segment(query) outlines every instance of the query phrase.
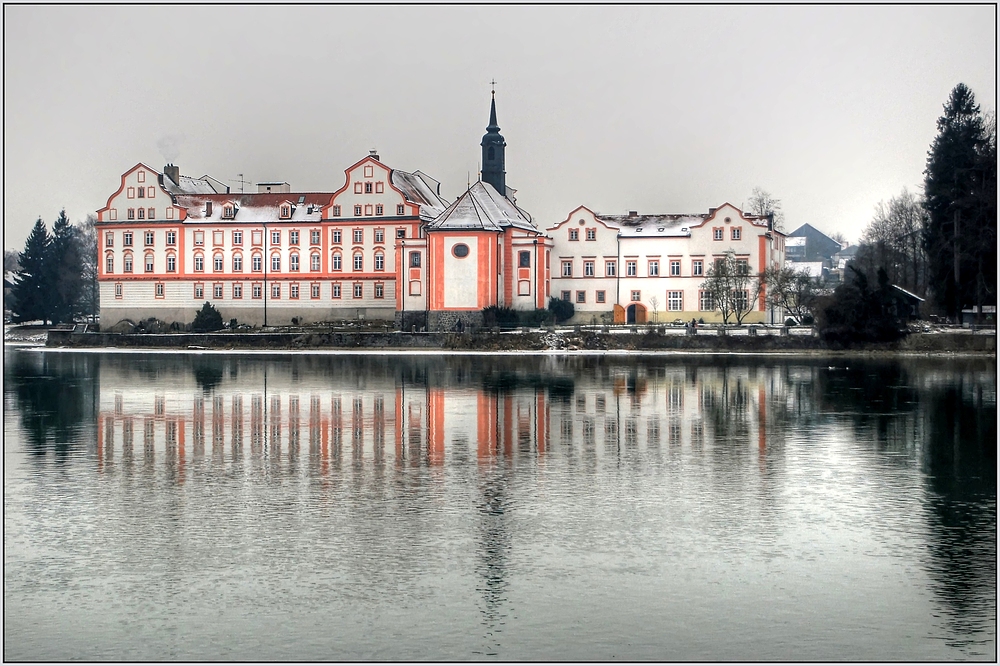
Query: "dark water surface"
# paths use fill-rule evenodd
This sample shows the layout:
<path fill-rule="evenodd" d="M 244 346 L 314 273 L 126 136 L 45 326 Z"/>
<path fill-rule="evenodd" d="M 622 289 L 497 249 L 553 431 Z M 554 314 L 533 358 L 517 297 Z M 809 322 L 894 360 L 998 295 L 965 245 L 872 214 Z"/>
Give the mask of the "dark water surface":
<path fill-rule="evenodd" d="M 996 368 L 994 359 L 846 360 L 717 356 L 384 356 L 65 353 L 8 349 L 4 355 L 4 659 L 13 660 L 615 659 L 620 660 L 943 660 L 996 658 Z"/>

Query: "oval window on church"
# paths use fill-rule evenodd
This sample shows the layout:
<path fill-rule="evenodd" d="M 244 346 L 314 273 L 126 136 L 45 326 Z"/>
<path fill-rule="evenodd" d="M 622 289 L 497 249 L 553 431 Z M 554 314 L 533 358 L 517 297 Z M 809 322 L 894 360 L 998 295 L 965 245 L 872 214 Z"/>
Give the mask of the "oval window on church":
<path fill-rule="evenodd" d="M 462 258 L 467 257 L 469 253 L 469 249 L 467 245 L 461 243 L 454 245 L 452 251 L 454 256 L 458 258 Z"/>

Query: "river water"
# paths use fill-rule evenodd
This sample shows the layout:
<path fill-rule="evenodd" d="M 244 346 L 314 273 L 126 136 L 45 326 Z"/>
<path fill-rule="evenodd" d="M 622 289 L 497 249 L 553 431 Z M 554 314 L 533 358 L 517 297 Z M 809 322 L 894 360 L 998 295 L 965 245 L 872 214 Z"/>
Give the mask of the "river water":
<path fill-rule="evenodd" d="M 996 659 L 996 368 L 994 359 L 914 358 L 879 360 L 739 356 L 401 355 L 82 353 L 7 348 L 4 355 L 4 658 L 8 660 L 917 660 Z"/>

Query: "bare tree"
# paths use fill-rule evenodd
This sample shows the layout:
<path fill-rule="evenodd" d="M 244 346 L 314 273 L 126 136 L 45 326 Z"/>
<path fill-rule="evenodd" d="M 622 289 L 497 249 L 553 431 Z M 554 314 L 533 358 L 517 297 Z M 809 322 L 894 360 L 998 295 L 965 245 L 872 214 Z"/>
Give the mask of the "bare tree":
<path fill-rule="evenodd" d="M 762 278 L 766 286 L 767 302 L 773 307 L 781 308 L 790 316 L 800 323 L 808 316 L 813 317 L 818 296 L 816 280 L 805 271 L 797 271 L 789 267 L 774 267 L 765 270 Z"/>
<path fill-rule="evenodd" d="M 652 307 L 652 311 L 654 323 L 657 323 L 658 319 L 658 310 L 659 300 L 656 295 L 653 295 L 648 298 L 650 304 Z"/>
<path fill-rule="evenodd" d="M 864 248 L 862 267 L 870 275 L 875 275 L 879 267 L 885 270 L 890 282 L 917 292 L 924 292 L 925 284 L 926 260 L 922 242 L 922 235 L 927 223 L 927 216 L 922 200 L 904 189 L 900 195 L 893 197 L 887 202 L 878 202 L 873 218 L 862 234 L 861 244 Z"/>
<path fill-rule="evenodd" d="M 96 228 L 96 216 L 91 214 L 83 221 L 78 223 L 77 238 L 83 271 L 81 306 L 82 312 L 89 317 L 95 319 L 99 316 L 100 305 L 99 298 L 98 267 L 98 236 Z"/>
<path fill-rule="evenodd" d="M 19 257 L 19 253 L 15 250 L 4 250 L 4 260 L 3 269 L 5 274 L 9 272 L 16 272 L 20 270 Z"/>
<path fill-rule="evenodd" d="M 747 203 L 745 212 L 755 215 L 765 216 L 770 214 L 774 214 L 774 228 L 778 231 L 782 231 L 784 226 L 784 214 L 782 210 L 781 201 L 773 196 L 768 192 L 758 186 L 753 188 L 750 198 Z"/>
<path fill-rule="evenodd" d="M 842 248 L 847 247 L 849 243 L 846 235 L 841 232 L 835 232 L 831 234 L 828 237 L 840 244 Z"/>
<path fill-rule="evenodd" d="M 723 258 L 719 258 L 707 271 L 705 280 L 701 285 L 701 289 L 710 293 L 716 309 L 720 311 L 724 324 L 728 324 L 730 317 L 735 318 L 737 325 L 741 325 L 746 316 L 755 309 L 764 284 L 759 276 L 751 273 L 747 260 L 736 258 L 734 250 L 728 250 Z"/>

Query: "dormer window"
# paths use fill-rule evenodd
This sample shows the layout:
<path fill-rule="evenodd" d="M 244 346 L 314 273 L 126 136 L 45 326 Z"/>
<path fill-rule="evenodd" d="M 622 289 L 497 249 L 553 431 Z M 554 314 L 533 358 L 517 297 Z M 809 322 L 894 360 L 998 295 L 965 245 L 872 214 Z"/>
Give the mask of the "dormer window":
<path fill-rule="evenodd" d="M 287 219 L 291 217 L 291 206 L 288 204 L 282 204 L 280 208 L 280 217 L 283 219 Z"/>
<path fill-rule="evenodd" d="M 636 230 L 637 233 L 641 233 L 643 230 L 643 228 L 642 227 L 638 227 Z"/>
<path fill-rule="evenodd" d="M 235 212 L 235 207 L 231 204 L 225 204 L 223 208 L 223 219 L 233 219 Z"/>

